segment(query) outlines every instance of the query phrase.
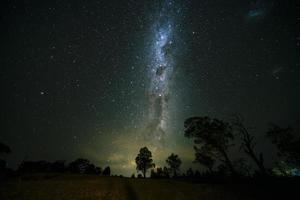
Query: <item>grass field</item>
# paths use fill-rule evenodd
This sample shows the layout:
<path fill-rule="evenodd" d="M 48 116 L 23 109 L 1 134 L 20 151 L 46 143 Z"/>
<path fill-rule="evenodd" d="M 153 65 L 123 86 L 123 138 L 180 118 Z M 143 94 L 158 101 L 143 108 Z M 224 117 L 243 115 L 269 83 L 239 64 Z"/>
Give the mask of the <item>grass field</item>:
<path fill-rule="evenodd" d="M 4 200 L 8 199 L 17 200 L 25 199 L 32 200 L 84 200 L 82 199 L 94 200 L 98 199 L 105 200 L 134 200 L 139 199 L 152 200 L 159 200 L 163 199 L 172 200 L 183 199 L 181 200 L 198 199 L 204 200 L 215 199 L 226 199 L 230 200 L 239 199 L 256 199 L 264 198 L 271 199 L 273 193 L 268 194 L 268 192 L 261 196 L 259 187 L 255 189 L 246 185 L 240 184 L 205 184 L 174 180 L 167 179 L 163 180 L 151 179 L 137 179 L 114 177 L 107 177 L 83 175 L 37 175 L 33 176 L 19 178 L 0 183 L 0 199 Z"/>

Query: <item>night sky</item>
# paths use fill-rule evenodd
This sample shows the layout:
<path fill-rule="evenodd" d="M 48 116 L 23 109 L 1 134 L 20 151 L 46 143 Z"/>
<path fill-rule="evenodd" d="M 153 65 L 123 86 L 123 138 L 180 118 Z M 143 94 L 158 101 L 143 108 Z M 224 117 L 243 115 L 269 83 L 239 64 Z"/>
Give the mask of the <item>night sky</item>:
<path fill-rule="evenodd" d="M 104 167 L 110 165 L 113 173 L 128 175 L 135 172 L 135 158 L 140 148 L 146 145 L 152 152 L 157 166 L 164 166 L 166 157 L 172 153 L 178 154 L 183 162 L 183 168 L 199 166 L 192 163 L 194 156 L 192 141 L 184 137 L 183 123 L 186 118 L 198 115 L 206 115 L 227 120 L 234 114 L 242 114 L 258 142 L 258 148 L 267 154 L 267 162 L 272 162 L 274 152 L 263 135 L 270 122 L 283 126 L 291 125 L 299 133 L 300 117 L 300 63 L 296 53 L 300 45 L 300 36 L 296 31 L 296 25 L 300 21 L 296 17 L 294 1 L 280 0 L 226 0 L 154 0 L 148 1 L 118 0 L 65 0 L 40 1 L 20 0 L 3 0 L 1 4 L 0 26 L 1 106 L 1 127 L 0 140 L 11 147 L 12 153 L 7 156 L 8 165 L 15 168 L 23 159 L 32 160 L 62 160 L 71 161 L 79 157 L 87 158 L 97 165 Z"/>

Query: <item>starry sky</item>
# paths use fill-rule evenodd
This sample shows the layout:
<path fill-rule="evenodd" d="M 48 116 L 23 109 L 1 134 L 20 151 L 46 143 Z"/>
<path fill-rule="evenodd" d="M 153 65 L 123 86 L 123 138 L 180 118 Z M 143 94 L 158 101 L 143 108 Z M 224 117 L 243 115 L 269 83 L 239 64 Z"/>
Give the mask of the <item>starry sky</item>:
<path fill-rule="evenodd" d="M 299 58 L 295 55 L 300 45 L 300 36 L 295 29 L 300 20 L 296 16 L 294 1 L 278 0 L 227 0 L 155 0 L 151 1 L 133 0 L 68 0 L 37 1 L 31 0 L 3 0 L 1 4 L 0 26 L 1 106 L 1 124 L 0 140 L 11 147 L 13 153 L 7 157 L 8 165 L 15 168 L 23 159 L 34 160 L 62 160 L 71 161 L 82 156 L 103 167 L 110 164 L 113 174 L 129 175 L 135 172 L 134 159 L 141 147 L 146 146 L 152 151 L 155 163 L 159 166 L 164 166 L 166 157 L 172 153 L 178 154 L 183 162 L 183 168 L 198 166 L 192 163 L 194 156 L 192 142 L 183 136 L 183 123 L 186 118 L 198 115 L 206 115 L 227 120 L 234 114 L 242 114 L 247 125 L 251 126 L 258 142 L 258 148 L 268 154 L 267 162 L 272 162 L 274 153 L 264 137 L 264 132 L 271 121 L 283 126 L 290 125 L 299 130 L 300 99 Z"/>

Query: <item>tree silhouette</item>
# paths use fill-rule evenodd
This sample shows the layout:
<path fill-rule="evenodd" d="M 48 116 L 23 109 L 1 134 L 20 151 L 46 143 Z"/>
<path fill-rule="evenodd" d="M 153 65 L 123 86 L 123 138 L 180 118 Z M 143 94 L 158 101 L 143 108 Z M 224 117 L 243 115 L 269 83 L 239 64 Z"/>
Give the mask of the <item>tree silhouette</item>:
<path fill-rule="evenodd" d="M 194 176 L 194 172 L 193 172 L 192 168 L 189 168 L 186 172 L 186 176 L 189 177 L 193 177 Z"/>
<path fill-rule="evenodd" d="M 21 173 L 39 173 L 50 172 L 51 168 L 51 163 L 47 161 L 43 160 L 38 160 L 40 161 L 24 161 L 19 165 L 18 170 Z"/>
<path fill-rule="evenodd" d="M 159 167 L 156 169 L 156 173 L 157 177 L 161 178 L 165 176 L 164 175 L 163 168 Z"/>
<path fill-rule="evenodd" d="M 243 158 L 240 158 L 238 159 L 233 162 L 236 170 L 238 171 L 239 175 L 246 176 L 251 176 L 251 167 L 249 163 Z M 262 174 L 261 170 L 260 172 L 259 170 L 259 175 L 268 175 L 266 174 Z"/>
<path fill-rule="evenodd" d="M 90 164 L 90 161 L 86 159 L 80 158 L 77 159 L 69 164 L 68 168 L 69 170 L 70 171 L 74 173 L 85 173 Z"/>
<path fill-rule="evenodd" d="M 105 176 L 110 176 L 111 172 L 110 168 L 108 165 L 103 171 L 103 173 L 101 173 Z"/>
<path fill-rule="evenodd" d="M 169 169 L 168 168 L 164 166 L 163 169 L 163 177 L 168 178 L 170 177 L 169 173 Z"/>
<path fill-rule="evenodd" d="M 259 169 L 262 175 L 267 175 L 267 172 L 265 168 L 264 163 L 263 154 L 261 153 L 257 156 L 254 149 L 256 144 L 254 140 L 254 136 L 250 135 L 250 134 L 247 128 L 244 126 L 242 118 L 237 116 L 234 120 L 233 122 L 233 126 L 235 127 L 238 134 L 241 138 L 242 142 L 241 147 L 248 156 L 252 159 Z"/>
<path fill-rule="evenodd" d="M 150 177 L 153 178 L 157 178 L 158 176 L 154 169 L 155 168 L 151 169 L 150 173 Z"/>
<path fill-rule="evenodd" d="M 239 175 L 234 168 L 232 163 L 228 155 L 228 147 L 232 146 L 231 142 L 234 138 L 232 131 L 232 127 L 227 123 L 226 123 L 221 120 L 217 119 L 212 119 L 208 117 L 192 117 L 185 120 L 184 124 L 185 130 L 185 136 L 189 138 L 194 138 L 195 147 L 196 151 L 196 155 L 201 155 L 201 156 L 209 159 L 211 163 L 214 159 L 218 159 L 225 164 L 234 176 Z"/>
<path fill-rule="evenodd" d="M 135 159 L 135 160 L 137 167 L 136 166 L 137 171 L 141 171 L 145 179 L 146 175 L 147 170 L 155 167 L 155 163 L 154 165 L 152 158 L 152 154 L 151 151 L 149 151 L 147 147 L 144 147 L 140 149 L 139 153 Z"/>
<path fill-rule="evenodd" d="M 58 160 L 54 162 L 53 162 L 50 167 L 51 167 L 51 172 L 64 172 L 65 170 L 65 161 L 63 160 Z"/>
<path fill-rule="evenodd" d="M 178 157 L 179 156 L 172 153 L 167 159 L 166 162 L 169 166 L 170 171 L 172 172 L 174 177 L 178 176 L 177 175 L 177 173 L 180 169 L 180 166 L 182 162 L 180 158 Z"/>
<path fill-rule="evenodd" d="M 215 158 L 214 160 L 213 157 L 209 151 L 204 147 L 200 148 L 194 147 L 195 153 L 195 162 L 199 163 L 206 167 L 209 171 L 210 172 L 214 171 L 212 170 L 215 162 Z"/>
<path fill-rule="evenodd" d="M 287 163 L 290 163 L 295 165 L 298 166 L 300 165 L 300 138 L 296 138 L 291 127 L 283 128 L 280 127 L 276 125 L 271 125 L 271 126 L 267 132 L 267 137 L 269 137 L 270 138 L 272 143 L 275 144 L 278 150 L 278 156 L 283 157 Z"/>

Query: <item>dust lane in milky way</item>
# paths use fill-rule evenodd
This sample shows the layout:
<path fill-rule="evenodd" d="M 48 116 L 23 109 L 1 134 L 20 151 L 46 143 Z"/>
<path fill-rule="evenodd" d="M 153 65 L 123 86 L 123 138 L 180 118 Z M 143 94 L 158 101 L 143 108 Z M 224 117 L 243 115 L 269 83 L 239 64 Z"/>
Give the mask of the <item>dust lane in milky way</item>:
<path fill-rule="evenodd" d="M 163 141 L 164 137 L 167 132 L 167 123 L 169 116 L 168 107 L 168 103 L 170 96 L 170 83 L 175 63 L 174 55 L 175 47 L 175 29 L 176 27 L 174 22 L 176 18 L 176 13 L 179 14 L 181 10 L 177 9 L 174 1 L 165 1 L 164 4 L 157 15 L 157 19 L 154 24 L 152 29 L 154 39 L 153 39 L 151 59 L 149 67 L 149 71 L 150 85 L 148 94 L 149 94 L 150 107 L 149 110 L 149 127 L 151 131 L 154 136 L 154 141 Z"/>

